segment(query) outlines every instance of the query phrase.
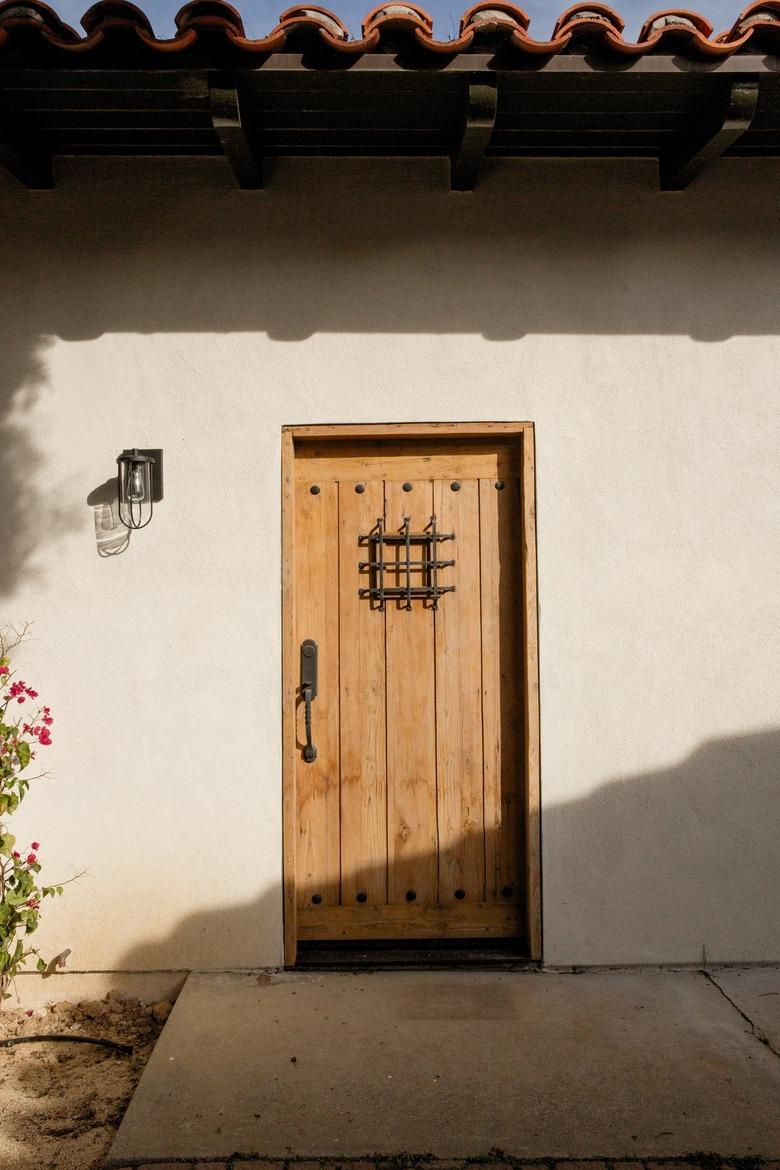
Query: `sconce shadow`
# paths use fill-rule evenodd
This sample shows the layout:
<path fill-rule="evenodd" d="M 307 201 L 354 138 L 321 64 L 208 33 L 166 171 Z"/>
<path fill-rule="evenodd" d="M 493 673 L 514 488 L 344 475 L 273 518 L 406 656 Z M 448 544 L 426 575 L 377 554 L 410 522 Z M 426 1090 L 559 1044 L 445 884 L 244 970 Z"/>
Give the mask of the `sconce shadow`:
<path fill-rule="evenodd" d="M 93 510 L 97 551 L 98 555 L 103 558 L 119 555 L 126 551 L 130 542 L 130 530 L 120 521 L 117 491 L 118 484 L 116 475 L 95 488 L 87 495 L 86 502 Z"/>

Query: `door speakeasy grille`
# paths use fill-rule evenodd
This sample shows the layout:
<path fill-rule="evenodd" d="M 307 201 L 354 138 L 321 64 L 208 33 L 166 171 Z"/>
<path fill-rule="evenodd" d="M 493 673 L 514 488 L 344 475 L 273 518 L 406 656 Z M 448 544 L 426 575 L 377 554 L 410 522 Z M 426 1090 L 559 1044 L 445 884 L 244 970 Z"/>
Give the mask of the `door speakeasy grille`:
<path fill-rule="evenodd" d="M 404 610 L 412 611 L 411 599 L 425 599 L 433 601 L 431 609 L 437 610 L 439 595 L 455 591 L 455 585 L 438 585 L 438 570 L 455 566 L 455 559 L 443 560 L 437 558 L 438 542 L 455 540 L 455 533 L 438 533 L 436 516 L 432 515 L 426 529 L 421 532 L 411 533 L 411 516 L 404 516 L 401 532 L 386 532 L 384 516 L 378 516 L 374 530 L 370 533 L 358 536 L 358 545 L 369 546 L 372 558 L 366 562 L 359 562 L 360 572 L 370 571 L 372 586 L 359 589 L 359 596 L 378 601 L 380 611 L 384 611 L 386 599 L 404 600 Z M 403 549 L 405 556 L 394 561 L 385 559 L 385 549 L 389 546 Z M 411 560 L 412 547 L 420 548 L 421 560 Z M 422 573 L 424 583 L 412 585 L 413 576 Z M 387 573 L 394 574 L 396 585 L 386 585 Z"/>

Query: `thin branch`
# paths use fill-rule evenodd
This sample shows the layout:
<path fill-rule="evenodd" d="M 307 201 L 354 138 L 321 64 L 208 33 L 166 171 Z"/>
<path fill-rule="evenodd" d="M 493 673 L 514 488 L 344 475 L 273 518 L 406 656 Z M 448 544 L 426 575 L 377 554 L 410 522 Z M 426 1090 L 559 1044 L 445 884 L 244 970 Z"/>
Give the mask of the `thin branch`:
<path fill-rule="evenodd" d="M 23 642 L 28 638 L 31 629 L 32 623 L 26 620 L 20 627 L 10 624 L 4 627 L 0 628 L 0 657 L 6 657 Z"/>

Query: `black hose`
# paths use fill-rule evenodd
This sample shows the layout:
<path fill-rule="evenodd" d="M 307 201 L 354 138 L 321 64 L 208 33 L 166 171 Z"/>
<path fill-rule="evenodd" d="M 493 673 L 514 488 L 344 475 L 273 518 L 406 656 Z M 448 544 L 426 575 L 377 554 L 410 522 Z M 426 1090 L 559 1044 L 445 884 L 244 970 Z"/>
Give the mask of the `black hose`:
<path fill-rule="evenodd" d="M 41 1034 L 37 1035 L 10 1038 L 0 1041 L 0 1046 L 10 1047 L 18 1044 L 38 1042 L 67 1042 L 92 1044 L 114 1049 L 126 1054 L 133 1054 L 133 1045 L 119 1043 L 109 1039 L 95 1038 L 79 1035 L 57 1034 Z"/>

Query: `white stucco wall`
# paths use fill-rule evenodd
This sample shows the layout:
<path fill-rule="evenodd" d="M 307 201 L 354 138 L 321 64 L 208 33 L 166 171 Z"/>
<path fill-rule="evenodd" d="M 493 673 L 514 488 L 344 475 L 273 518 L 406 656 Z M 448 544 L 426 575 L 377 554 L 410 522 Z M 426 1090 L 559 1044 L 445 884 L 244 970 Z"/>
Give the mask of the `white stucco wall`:
<path fill-rule="evenodd" d="M 40 943 L 49 954 L 70 946 L 72 967 L 86 970 L 273 965 L 281 962 L 280 673 L 280 429 L 283 423 L 531 418 L 537 427 L 545 958 L 550 963 L 697 962 L 780 958 L 777 834 L 780 763 L 780 458 L 777 388 L 780 336 L 779 161 L 721 162 L 685 195 L 659 195 L 646 162 L 497 164 L 474 195 L 449 194 L 442 163 L 302 161 L 277 166 L 266 192 L 238 193 L 218 162 L 64 164 L 54 193 L 30 193 L 3 182 L 0 344 L 0 618 L 35 622 L 21 672 L 55 710 L 55 744 L 44 757 L 56 776 L 38 784 L 14 822 L 20 839 L 40 839 L 49 879 L 87 872 L 47 914 Z M 153 523 L 121 556 L 98 557 L 90 493 L 114 474 L 116 453 L 128 445 L 164 447 L 166 488 Z"/>

